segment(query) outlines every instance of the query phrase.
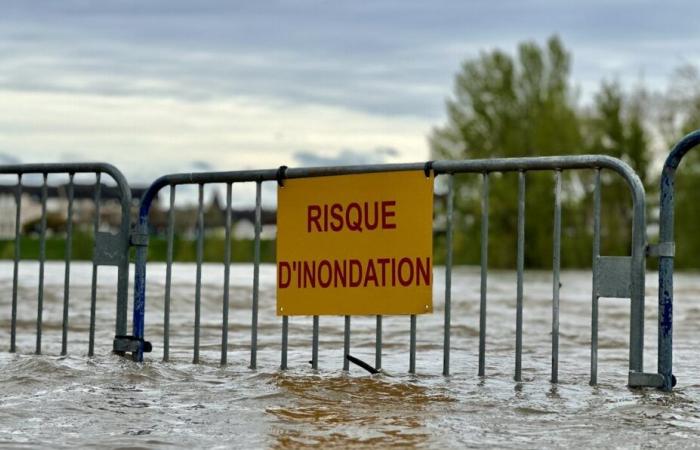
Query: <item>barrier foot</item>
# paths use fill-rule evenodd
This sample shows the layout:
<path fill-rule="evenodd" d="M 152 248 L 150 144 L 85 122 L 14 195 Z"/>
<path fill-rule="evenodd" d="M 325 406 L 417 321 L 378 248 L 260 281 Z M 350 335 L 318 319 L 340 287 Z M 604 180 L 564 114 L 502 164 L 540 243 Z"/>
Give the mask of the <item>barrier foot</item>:
<path fill-rule="evenodd" d="M 123 335 L 119 335 L 114 337 L 113 346 L 113 353 L 123 354 L 128 352 L 133 353 L 137 353 L 142 349 L 143 352 L 147 353 L 152 351 L 152 344 L 149 342 L 135 336 Z"/>
<path fill-rule="evenodd" d="M 628 383 L 629 387 L 653 387 L 661 389 L 665 391 L 670 391 L 676 384 L 676 378 L 673 374 L 668 381 L 664 375 L 657 373 L 629 372 L 629 376 Z"/>

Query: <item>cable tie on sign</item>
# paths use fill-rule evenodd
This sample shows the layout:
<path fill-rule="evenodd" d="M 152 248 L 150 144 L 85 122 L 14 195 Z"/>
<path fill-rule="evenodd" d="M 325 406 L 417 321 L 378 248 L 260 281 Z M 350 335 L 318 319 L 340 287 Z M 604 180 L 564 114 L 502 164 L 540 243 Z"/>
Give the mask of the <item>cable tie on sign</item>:
<path fill-rule="evenodd" d="M 276 175 L 276 179 L 279 187 L 283 187 L 284 185 L 284 180 L 286 177 L 286 171 L 288 167 L 285 165 L 283 165 L 278 168 Z"/>
<path fill-rule="evenodd" d="M 424 166 L 424 173 L 426 178 L 428 178 L 433 169 L 432 169 L 434 161 L 430 160 L 432 161 L 427 161 Z"/>

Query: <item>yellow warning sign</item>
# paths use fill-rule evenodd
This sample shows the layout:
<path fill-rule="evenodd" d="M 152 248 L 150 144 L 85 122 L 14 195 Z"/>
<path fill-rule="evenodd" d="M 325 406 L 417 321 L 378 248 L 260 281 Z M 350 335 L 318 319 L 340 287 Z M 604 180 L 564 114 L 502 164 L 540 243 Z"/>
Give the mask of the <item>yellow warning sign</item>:
<path fill-rule="evenodd" d="M 285 180 L 284 186 L 278 187 L 277 240 L 277 315 L 345 315 L 418 314 L 432 312 L 432 252 L 433 176 L 426 177 L 423 171 L 411 171 L 337 176 Z"/>

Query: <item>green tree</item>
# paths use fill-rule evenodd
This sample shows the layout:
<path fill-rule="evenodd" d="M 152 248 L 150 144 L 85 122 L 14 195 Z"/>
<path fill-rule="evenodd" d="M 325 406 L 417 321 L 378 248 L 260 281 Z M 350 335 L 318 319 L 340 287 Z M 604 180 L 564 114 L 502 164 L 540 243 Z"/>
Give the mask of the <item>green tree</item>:
<path fill-rule="evenodd" d="M 586 150 L 591 153 L 606 154 L 626 161 L 640 177 L 647 190 L 651 187 L 649 180 L 649 172 L 650 154 L 647 134 L 645 130 L 643 113 L 645 104 L 646 94 L 642 89 L 637 89 L 632 96 L 625 95 L 619 83 L 603 81 L 598 92 L 595 96 L 593 110 L 590 116 L 584 122 L 588 141 Z M 603 254 L 630 254 L 630 231 L 632 220 L 629 189 L 619 176 L 607 173 L 602 179 L 601 250 Z"/>
<path fill-rule="evenodd" d="M 576 95 L 569 82 L 571 57 L 557 37 L 551 37 L 543 48 L 532 42 L 520 44 L 515 58 L 499 50 L 481 54 L 478 58 L 466 61 L 456 77 L 453 98 L 447 101 L 447 124 L 434 130 L 430 137 L 431 150 L 435 158 L 460 159 L 551 155 L 581 151 L 584 147 L 576 105 Z M 512 174 L 504 176 L 491 175 L 490 196 L 489 260 L 492 267 L 513 267 L 515 259 L 515 225 L 517 217 L 517 175 Z M 551 264 L 553 201 L 552 173 L 533 173 L 527 175 L 526 265 L 546 268 Z M 457 176 L 455 180 L 455 261 L 459 263 L 477 263 L 479 258 L 480 194 L 479 176 Z M 564 260 L 577 265 L 590 261 L 590 257 L 576 252 L 564 252 Z M 568 227 L 580 228 L 580 220 L 565 223 Z M 579 207 L 575 201 L 565 203 L 567 209 Z"/>
<path fill-rule="evenodd" d="M 688 153 L 683 160 L 677 172 L 675 191 L 675 218 L 676 264 L 678 268 L 700 268 L 700 235 L 697 228 L 700 223 L 700 204 L 697 200 L 697 194 L 700 190 L 700 149 L 695 148 Z M 659 120 L 661 132 L 668 150 L 684 135 L 700 127 L 700 74 L 697 67 L 692 65 L 685 65 L 677 69 L 673 75 L 668 89 L 659 103 L 660 115 Z"/>

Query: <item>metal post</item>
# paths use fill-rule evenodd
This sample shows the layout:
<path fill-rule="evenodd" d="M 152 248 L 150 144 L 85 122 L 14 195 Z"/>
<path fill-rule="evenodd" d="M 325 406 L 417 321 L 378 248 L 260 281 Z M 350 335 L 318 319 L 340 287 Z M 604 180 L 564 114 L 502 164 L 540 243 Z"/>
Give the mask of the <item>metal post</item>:
<path fill-rule="evenodd" d="M 66 227 L 65 258 L 64 283 L 63 315 L 62 328 L 62 346 L 61 355 L 67 355 L 67 344 L 69 303 L 70 283 L 70 265 L 72 257 L 72 223 L 73 221 L 74 173 L 70 173 L 69 176 L 68 193 L 67 191 L 68 201 Z"/>
<path fill-rule="evenodd" d="M 261 223 L 261 186 L 262 182 L 258 181 L 256 185 L 255 228 L 254 249 L 254 264 L 253 287 L 252 312 L 251 343 L 251 352 L 250 369 L 256 369 L 257 365 L 257 344 L 258 322 L 258 308 L 259 286 L 260 245 Z"/>
<path fill-rule="evenodd" d="M 483 173 L 482 195 L 481 210 L 482 208 L 481 231 L 481 274 L 480 297 L 479 339 L 478 375 L 481 377 L 485 376 L 485 352 L 487 293 L 488 261 L 488 251 L 489 205 L 489 175 L 487 171 Z"/>
<path fill-rule="evenodd" d="M 415 374 L 416 356 L 416 335 L 417 319 L 415 314 L 410 315 L 410 336 L 409 359 L 409 373 Z"/>
<path fill-rule="evenodd" d="M 287 357 L 288 359 L 288 320 L 289 320 L 288 316 L 283 316 L 282 321 L 282 339 L 281 362 L 281 367 L 280 365 L 281 370 L 287 370 L 288 366 Z"/>
<path fill-rule="evenodd" d="M 166 262 L 166 277 L 165 288 L 164 311 L 164 341 L 163 360 L 168 362 L 169 358 L 170 336 L 170 320 L 171 298 L 172 274 L 174 235 L 175 207 L 176 191 L 176 185 L 170 185 L 170 196 L 168 216 L 168 228 Z"/>
<path fill-rule="evenodd" d="M 133 319 L 133 336 L 141 341 L 137 351 L 132 354 L 133 360 L 137 362 L 143 362 L 144 342 L 143 343 L 145 325 L 146 279 L 146 267 L 148 248 L 144 245 L 136 247 L 136 258 L 134 276 L 134 296 Z M 148 215 L 150 204 L 155 193 L 148 190 L 142 199 L 139 211 L 136 233 L 143 236 L 148 236 Z"/>
<path fill-rule="evenodd" d="M 318 362 L 319 340 L 319 316 L 313 316 L 312 335 L 312 359 L 311 361 L 312 369 L 317 370 L 318 368 Z"/>
<path fill-rule="evenodd" d="M 598 280 L 596 266 L 596 262 L 600 254 L 600 238 L 601 220 L 600 215 L 601 211 L 601 170 L 596 168 L 595 175 L 594 202 L 594 224 L 593 239 L 592 262 L 593 271 L 592 280 L 593 287 L 592 292 L 591 336 L 591 354 L 590 385 L 597 385 L 598 336 Z"/>
<path fill-rule="evenodd" d="M 15 231 L 14 252 L 12 300 L 11 321 L 11 337 L 10 352 L 12 353 L 16 352 L 16 334 L 17 312 L 18 282 L 18 271 L 20 258 L 21 254 L 20 250 L 21 234 L 21 206 L 22 184 L 22 175 L 21 172 L 18 176 L 17 184 L 15 194 L 16 211 L 15 222 Z"/>
<path fill-rule="evenodd" d="M 229 317 L 229 295 L 230 275 L 231 253 L 231 237 L 232 215 L 232 183 L 227 183 L 226 192 L 226 209 L 225 238 L 224 261 L 224 280 L 222 333 L 221 356 L 221 365 L 227 365 L 228 339 Z"/>
<path fill-rule="evenodd" d="M 659 258 L 658 321 L 658 372 L 663 376 L 663 384 L 662 389 L 668 391 L 672 390 L 673 362 L 673 288 L 674 255 L 666 255 Z M 659 237 L 660 243 L 667 243 L 674 244 L 674 195 L 675 171 L 680 160 L 671 160 L 672 152 L 663 169 L 661 181 L 661 203 Z"/>
<path fill-rule="evenodd" d="M 659 236 L 660 241 L 659 246 L 664 246 L 668 249 L 659 256 L 658 327 L 658 371 L 663 377 L 663 390 L 670 391 L 675 383 L 672 369 L 673 357 L 672 345 L 673 337 L 673 286 L 674 252 L 670 250 L 674 248 L 674 195 L 675 173 L 682 159 L 687 152 L 700 143 L 700 129 L 687 135 L 677 143 L 671 151 L 665 162 L 661 178 L 660 201 L 661 209 L 660 213 Z"/>
<path fill-rule="evenodd" d="M 42 323 L 43 307 L 44 285 L 44 278 L 46 253 L 46 237 L 47 219 L 46 215 L 47 192 L 48 188 L 47 183 L 47 173 L 43 173 L 43 181 L 41 195 L 41 214 L 40 237 L 39 260 L 39 279 L 38 294 L 37 317 L 36 353 L 41 355 L 42 335 Z"/>
<path fill-rule="evenodd" d="M 98 266 L 95 258 L 95 254 L 93 254 L 91 289 L 90 317 L 89 334 L 89 341 L 88 356 L 94 356 L 94 338 L 95 332 L 96 310 L 97 285 L 98 273 Z M 95 248 L 94 253 L 96 253 L 97 245 L 97 238 L 99 230 L 100 216 L 101 186 L 101 173 L 97 171 L 96 178 L 94 196 L 93 200 L 95 209 L 93 224 L 93 234 L 95 241 Z"/>
<path fill-rule="evenodd" d="M 196 252 L 196 274 L 195 297 L 194 341 L 194 348 L 193 363 L 199 363 L 200 337 L 201 303 L 201 279 L 203 256 L 204 231 L 203 196 L 203 184 L 199 183 L 198 188 L 197 243 Z"/>
<path fill-rule="evenodd" d="M 376 315 L 376 327 L 375 350 L 375 368 L 380 371 L 382 364 L 382 320 L 383 320 L 381 315 Z"/>
<path fill-rule="evenodd" d="M 452 221 L 454 214 L 454 175 L 448 173 L 447 180 L 447 222 L 445 232 L 445 245 L 447 254 L 445 256 L 445 320 L 443 341 L 442 348 L 442 374 L 447 377 L 450 373 L 450 330 L 452 302 Z"/>
<path fill-rule="evenodd" d="M 351 322 L 351 317 L 347 314 L 344 318 L 344 342 L 343 365 L 343 371 L 349 371 L 349 361 L 347 357 L 350 352 L 350 344 Z"/>
<path fill-rule="evenodd" d="M 526 187 L 525 180 L 525 172 L 519 171 L 518 200 L 517 244 L 517 283 L 516 306 L 516 345 L 515 370 L 514 381 L 522 381 L 522 332 L 523 310 L 523 289 L 524 267 L 525 220 L 525 191 Z"/>
<path fill-rule="evenodd" d="M 450 370 L 450 348 L 451 326 L 451 283 L 452 261 L 452 239 L 453 217 L 454 189 L 454 175 L 448 174 L 448 180 L 446 230 L 446 251 L 445 274 L 444 338 L 443 347 L 443 376 L 449 376 Z"/>
<path fill-rule="evenodd" d="M 555 175 L 555 195 L 553 245 L 553 291 L 552 314 L 552 356 L 551 379 L 551 383 L 558 383 L 559 322 L 559 304 L 560 282 L 560 250 L 561 228 L 561 170 L 556 170 Z"/>

